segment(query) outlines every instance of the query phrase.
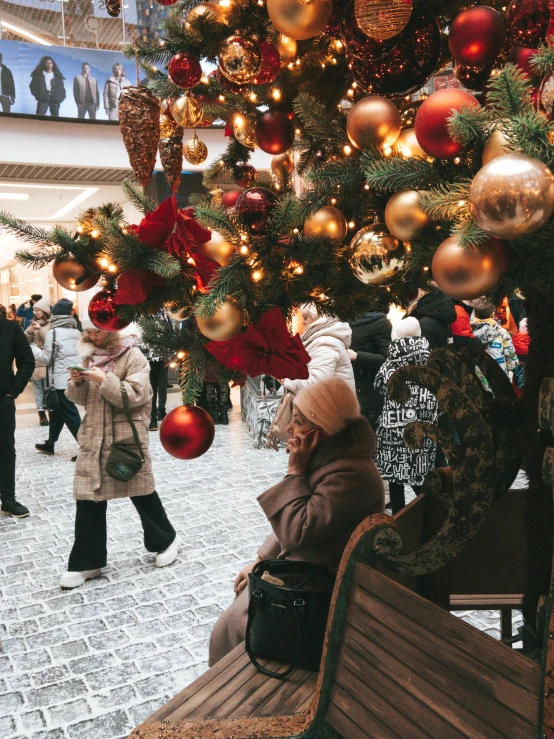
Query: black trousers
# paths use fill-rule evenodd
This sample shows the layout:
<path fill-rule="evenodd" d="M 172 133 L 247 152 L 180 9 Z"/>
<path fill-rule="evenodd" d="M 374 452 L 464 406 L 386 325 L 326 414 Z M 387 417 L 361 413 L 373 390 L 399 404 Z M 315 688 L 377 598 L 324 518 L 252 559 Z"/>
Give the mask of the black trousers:
<path fill-rule="evenodd" d="M 65 396 L 65 391 L 61 390 L 56 390 L 58 398 L 59 404 L 58 408 L 50 413 L 49 436 L 48 443 L 53 446 L 58 440 L 65 423 L 69 430 L 76 440 L 81 421 L 77 406 Z"/>
<path fill-rule="evenodd" d="M 15 402 L 14 398 L 5 395 L 0 397 L 0 492 L 2 495 L 13 496 L 15 492 L 15 463 L 16 459 L 15 444 L 15 429 L 16 425 Z"/>
<path fill-rule="evenodd" d="M 107 562 L 107 501 L 100 501 L 76 500 L 75 541 L 69 559 L 68 570 L 77 572 L 98 569 L 106 566 Z M 144 540 L 145 548 L 150 552 L 159 552 L 168 548 L 175 538 L 176 534 L 168 518 L 157 492 L 153 491 L 150 495 L 130 497 L 130 499 L 140 516 L 144 532 Z"/>
<path fill-rule="evenodd" d="M 168 368 L 163 360 L 150 360 L 150 382 L 153 390 L 152 405 L 152 420 L 156 420 L 157 412 L 165 413 L 166 408 L 167 394 Z"/>
<path fill-rule="evenodd" d="M 405 495 L 404 484 L 399 482 L 389 481 L 389 493 L 392 512 L 393 515 L 399 512 L 406 505 L 405 500 Z M 412 486 L 413 489 L 418 495 L 421 489 L 420 486 Z"/>
<path fill-rule="evenodd" d="M 59 117 L 60 103 L 52 102 L 51 94 L 48 101 L 38 101 L 37 104 L 36 115 L 46 115 L 49 109 L 51 117 Z"/>

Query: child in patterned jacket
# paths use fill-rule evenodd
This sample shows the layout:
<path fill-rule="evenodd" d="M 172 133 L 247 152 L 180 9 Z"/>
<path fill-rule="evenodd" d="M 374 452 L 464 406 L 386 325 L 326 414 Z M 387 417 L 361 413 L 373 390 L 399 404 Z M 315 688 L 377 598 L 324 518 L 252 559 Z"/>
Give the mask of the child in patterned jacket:
<path fill-rule="evenodd" d="M 482 341 L 484 350 L 500 365 L 509 378 L 519 363 L 511 336 L 507 330 L 503 328 L 495 316 L 495 306 L 484 298 L 480 298 L 473 303 L 474 312 L 471 321 L 471 327 L 475 336 Z"/>

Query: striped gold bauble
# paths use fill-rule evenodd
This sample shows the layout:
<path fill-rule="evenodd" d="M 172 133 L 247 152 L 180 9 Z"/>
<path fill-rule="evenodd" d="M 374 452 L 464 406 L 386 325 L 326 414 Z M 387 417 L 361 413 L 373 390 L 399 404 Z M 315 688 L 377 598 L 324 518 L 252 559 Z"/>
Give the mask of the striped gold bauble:
<path fill-rule="evenodd" d="M 208 150 L 206 144 L 199 139 L 195 132 L 193 138 L 184 143 L 183 150 L 183 155 L 189 164 L 198 165 L 206 161 L 208 154 Z"/>
<path fill-rule="evenodd" d="M 359 28 L 369 37 L 378 41 L 383 41 L 398 35 L 406 26 L 410 19 L 412 11 L 412 0 L 354 0 L 354 15 Z"/>

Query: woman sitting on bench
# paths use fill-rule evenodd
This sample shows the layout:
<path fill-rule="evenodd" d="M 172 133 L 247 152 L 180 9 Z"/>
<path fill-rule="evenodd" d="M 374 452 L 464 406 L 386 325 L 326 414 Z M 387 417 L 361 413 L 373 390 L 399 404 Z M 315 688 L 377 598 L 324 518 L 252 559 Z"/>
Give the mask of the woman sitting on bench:
<path fill-rule="evenodd" d="M 304 389 L 296 396 L 292 421 L 287 428 L 289 439 L 286 451 L 289 455 L 287 476 L 257 498 L 273 530 L 258 551 L 258 559 L 283 558 L 325 565 L 335 572 L 338 567 L 343 551 L 351 535 L 360 522 L 370 515 L 384 512 L 384 495 L 383 484 L 373 460 L 376 445 L 374 432 L 361 414 L 357 398 L 345 381 L 337 377 L 329 377 Z M 248 600 L 248 576 L 256 561 L 241 569 L 234 583 L 235 601 L 218 619 L 211 636 L 209 662 L 213 665 L 244 640 L 247 620 Z"/>

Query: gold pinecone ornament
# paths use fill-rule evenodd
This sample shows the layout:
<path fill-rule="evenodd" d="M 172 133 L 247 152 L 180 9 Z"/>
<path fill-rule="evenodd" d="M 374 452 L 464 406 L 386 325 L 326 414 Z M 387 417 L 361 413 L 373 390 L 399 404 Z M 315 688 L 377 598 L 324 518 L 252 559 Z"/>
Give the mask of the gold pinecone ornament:
<path fill-rule="evenodd" d="M 184 143 L 183 150 L 183 154 L 185 158 L 190 164 L 197 165 L 201 164 L 206 161 L 208 154 L 208 150 L 206 144 L 199 139 L 195 132 L 193 138 Z"/>
<path fill-rule="evenodd" d="M 160 130 L 160 116 L 158 100 L 148 88 L 131 86 L 122 90 L 119 102 L 119 121 L 123 139 L 129 158 L 131 166 L 140 184 L 144 187 L 148 184 L 155 166 Z"/>
<path fill-rule="evenodd" d="M 160 158 L 166 178 L 174 195 L 178 190 L 181 178 L 183 153 L 182 144 L 184 130 L 181 126 L 176 126 L 172 135 L 166 138 L 160 138 L 159 147 Z"/>

